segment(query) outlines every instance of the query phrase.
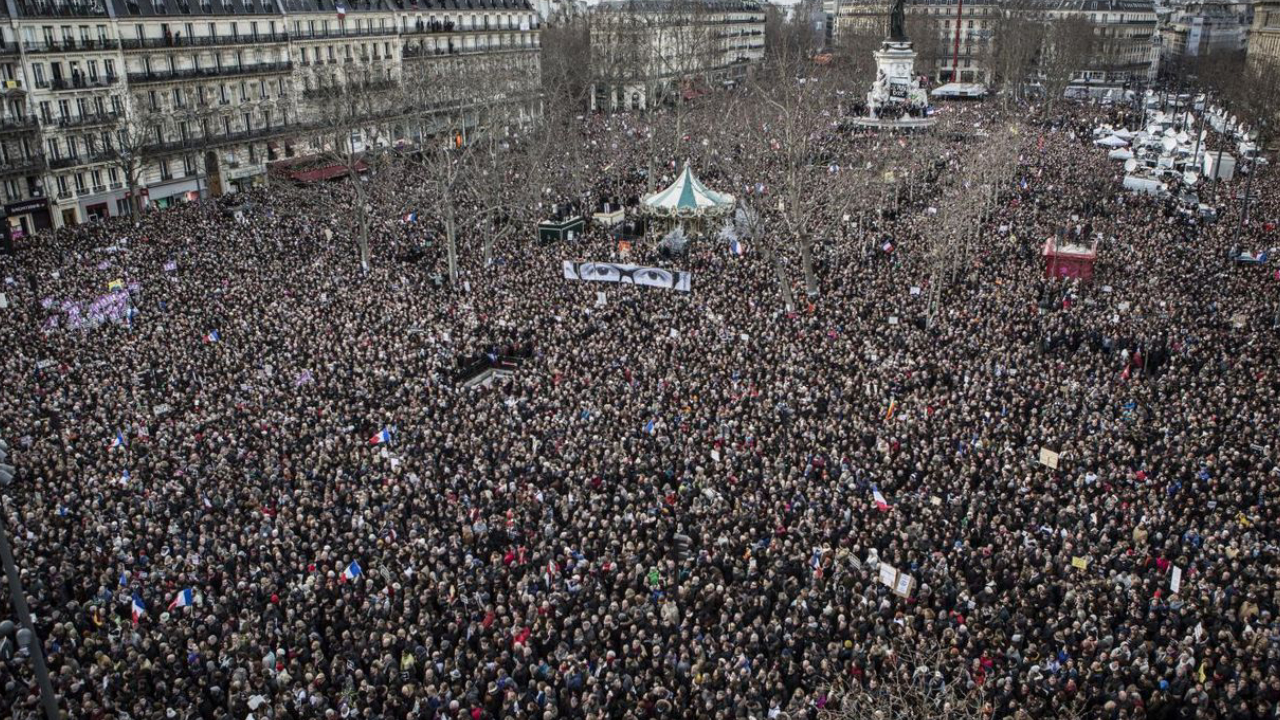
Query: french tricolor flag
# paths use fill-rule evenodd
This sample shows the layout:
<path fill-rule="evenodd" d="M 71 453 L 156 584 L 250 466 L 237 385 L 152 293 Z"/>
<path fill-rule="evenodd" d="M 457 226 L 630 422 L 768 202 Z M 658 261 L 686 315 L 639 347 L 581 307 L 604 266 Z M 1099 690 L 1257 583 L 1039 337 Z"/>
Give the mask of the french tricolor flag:
<path fill-rule="evenodd" d="M 736 239 L 730 242 L 730 250 L 732 254 L 740 256 L 744 254 L 745 252 L 744 246 Z"/>
<path fill-rule="evenodd" d="M 873 497 L 877 509 L 881 511 L 888 511 L 890 507 L 876 485 L 872 485 Z"/>
<path fill-rule="evenodd" d="M 405 213 L 402 217 L 402 222 L 407 224 L 410 223 L 416 223 L 418 219 L 418 214 L 415 210 L 411 212 Z"/>
<path fill-rule="evenodd" d="M 358 562 L 353 560 L 344 570 L 339 578 L 340 583 L 351 581 L 363 574 L 363 572 Z"/>
<path fill-rule="evenodd" d="M 141 617 L 146 614 L 146 608 L 144 602 L 137 593 L 132 594 L 131 609 L 132 621 L 135 626 L 140 622 Z"/>
<path fill-rule="evenodd" d="M 212 330 L 204 336 L 204 341 L 207 343 L 216 343 L 220 341 L 220 333 L 216 330 Z"/>
<path fill-rule="evenodd" d="M 122 434 L 118 432 L 115 437 L 111 440 L 110 447 L 112 449 L 126 446 L 127 444 Z"/>
<path fill-rule="evenodd" d="M 179 608 L 195 605 L 194 590 L 189 588 L 181 591 L 177 594 L 168 606 L 169 611 Z"/>
<path fill-rule="evenodd" d="M 391 433 L 386 427 L 369 440 L 369 444 L 376 445 L 390 443 L 391 439 Z"/>

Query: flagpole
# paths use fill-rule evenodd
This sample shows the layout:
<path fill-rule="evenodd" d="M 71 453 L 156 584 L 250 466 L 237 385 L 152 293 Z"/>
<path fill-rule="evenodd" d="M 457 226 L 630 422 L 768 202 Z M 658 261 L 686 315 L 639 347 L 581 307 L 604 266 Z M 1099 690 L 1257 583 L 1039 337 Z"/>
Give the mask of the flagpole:
<path fill-rule="evenodd" d="M 21 626 L 17 634 L 18 643 L 22 647 L 23 633 L 29 634 L 28 645 L 34 674 L 38 683 L 46 720 L 60 720 L 57 699 L 50 681 L 41 644 L 30 615 L 19 573 L 15 565 L 6 527 L 4 523 L 4 512 L 0 510 L 0 560 L 3 564 L 8 583 L 10 600 Z"/>

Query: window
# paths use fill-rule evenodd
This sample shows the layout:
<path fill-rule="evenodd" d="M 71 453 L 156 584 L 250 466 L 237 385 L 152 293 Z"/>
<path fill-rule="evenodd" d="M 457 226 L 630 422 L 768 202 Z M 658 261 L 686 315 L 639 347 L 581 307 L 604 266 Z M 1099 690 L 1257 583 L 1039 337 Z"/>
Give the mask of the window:
<path fill-rule="evenodd" d="M 179 88 L 174 88 L 172 91 L 174 108 L 183 108 L 185 105 L 183 97 L 183 91 Z"/>
<path fill-rule="evenodd" d="M 150 110 L 154 112 L 159 110 L 158 93 L 154 90 L 148 91 L 148 106 Z"/>
<path fill-rule="evenodd" d="M 103 187 L 102 173 L 100 169 L 94 169 L 91 174 L 93 186 L 96 190 Z"/>
<path fill-rule="evenodd" d="M 183 157 L 184 175 L 189 176 L 197 175 L 197 166 L 195 157 L 191 155 L 188 155 Z"/>
<path fill-rule="evenodd" d="M 61 149 L 57 138 L 51 138 L 47 140 L 47 151 L 46 153 L 51 160 L 56 160 L 61 159 Z"/>
<path fill-rule="evenodd" d="M 45 75 L 44 67 L 42 63 L 33 63 L 32 67 L 35 85 L 39 88 L 47 87 L 47 82 Z"/>
<path fill-rule="evenodd" d="M 173 178 L 168 159 L 163 159 L 159 162 L 161 178 L 163 180 L 170 180 Z"/>
<path fill-rule="evenodd" d="M 121 96 L 116 95 L 111 96 L 112 112 L 118 115 L 122 113 L 122 103 Z"/>
<path fill-rule="evenodd" d="M 108 177 L 110 182 L 114 184 L 118 182 L 119 175 L 118 170 L 114 167 L 108 167 Z"/>
<path fill-rule="evenodd" d="M 242 121 L 246 132 L 252 130 L 252 126 L 251 115 L 247 111 L 242 114 Z"/>
<path fill-rule="evenodd" d="M 57 176 L 56 181 L 59 196 L 64 197 L 70 195 L 66 176 Z"/>
<path fill-rule="evenodd" d="M 110 79 L 114 78 L 116 75 L 115 65 L 113 59 L 105 59 L 103 62 L 106 76 Z"/>

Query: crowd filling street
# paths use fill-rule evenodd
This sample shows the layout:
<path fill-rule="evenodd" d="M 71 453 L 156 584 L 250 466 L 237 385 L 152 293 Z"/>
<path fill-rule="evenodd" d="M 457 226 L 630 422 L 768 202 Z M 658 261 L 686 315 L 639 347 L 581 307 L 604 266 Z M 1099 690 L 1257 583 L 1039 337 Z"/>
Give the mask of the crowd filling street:
<path fill-rule="evenodd" d="M 941 684 L 980 700 L 985 718 L 1276 719 L 1280 700 L 1280 560 L 1277 556 L 1280 277 L 1275 266 L 1232 259 L 1275 243 L 1280 173 L 1255 167 L 1248 224 L 1239 228 L 1246 176 L 1199 187 L 1216 220 L 1120 188 L 1121 168 L 1090 142 L 1092 127 L 1135 110 L 1064 105 L 1052 112 L 1003 111 L 994 103 L 944 107 L 932 132 L 901 137 L 828 127 L 816 184 L 895 152 L 911 185 L 865 184 L 853 213 L 817 210 L 809 220 L 817 293 L 806 294 L 798 256 L 770 199 L 784 180 L 761 148 L 685 124 L 650 162 L 669 115 L 588 117 L 541 161 L 563 178 L 526 202 L 519 177 L 504 178 L 518 229 L 483 251 L 494 216 L 465 210 L 483 199 L 459 193 L 458 281 L 448 283 L 444 210 L 429 198 L 408 209 L 401 198 L 417 182 L 413 163 L 383 167 L 369 184 L 371 267 L 360 269 L 350 181 L 264 190 L 121 219 L 23 238 L 1 262 L 1 428 L 17 477 L 2 491 L 4 516 L 62 710 L 68 718 L 443 718 L 816 718 L 833 713 L 841 687 L 888 693 Z M 571 241 L 539 243 L 532 221 L 558 203 L 629 202 L 672 181 L 688 158 L 706 185 L 759 204 L 762 232 L 733 250 L 716 232 L 692 240 L 687 255 L 659 256 L 653 238 L 634 240 L 625 259 L 609 229 L 593 224 Z M 1008 132 L 1019 160 L 978 223 L 961 231 L 940 225 L 942 192 L 975 136 Z M 563 279 L 563 260 L 620 261 L 691 272 L 691 291 Z M 1099 242 L 1093 281 L 1046 279 L 1041 247 L 1053 235 Z M 0 664 L 6 716 L 36 717 L 39 691 L 22 654 Z M 510 374 L 468 388 L 461 369 L 497 356 L 522 356 Z M 903 593 L 881 582 L 883 565 L 910 579 Z M 950 273 L 936 272 L 939 246 L 958 254 Z M 794 286 L 790 310 L 779 297 L 779 267 Z M 922 679 L 912 658 L 933 657 Z"/>

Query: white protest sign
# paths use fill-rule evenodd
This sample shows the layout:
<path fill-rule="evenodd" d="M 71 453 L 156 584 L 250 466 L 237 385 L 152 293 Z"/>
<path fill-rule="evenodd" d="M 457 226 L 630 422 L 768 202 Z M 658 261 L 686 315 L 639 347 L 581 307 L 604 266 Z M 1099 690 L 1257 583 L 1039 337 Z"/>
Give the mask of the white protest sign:
<path fill-rule="evenodd" d="M 1178 566 L 1171 566 L 1170 591 L 1175 594 L 1179 593 L 1182 579 L 1182 569 Z"/>
<path fill-rule="evenodd" d="M 1059 457 L 1059 453 L 1042 447 L 1039 454 L 1039 462 L 1044 465 L 1053 469 L 1058 469 Z"/>
<path fill-rule="evenodd" d="M 921 288 L 918 286 L 910 286 L 910 295 L 917 296 L 921 294 Z"/>
<path fill-rule="evenodd" d="M 888 319 L 888 324 L 894 326 L 898 325 L 898 316 L 890 316 Z"/>
<path fill-rule="evenodd" d="M 914 580 L 911 576 L 904 573 L 900 573 L 897 578 L 896 582 L 893 586 L 893 592 L 901 597 L 908 598 Z"/>
<path fill-rule="evenodd" d="M 898 571 L 892 566 L 882 562 L 879 566 L 879 581 L 890 588 L 894 587 L 897 579 Z"/>
<path fill-rule="evenodd" d="M 596 300 L 595 307 L 604 307 L 607 302 L 607 298 L 606 293 L 602 291 L 598 291 L 596 294 Z"/>

